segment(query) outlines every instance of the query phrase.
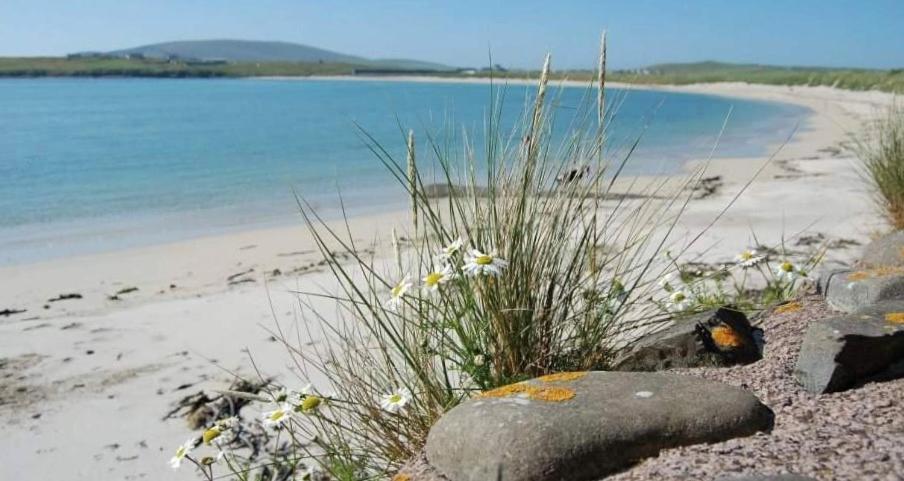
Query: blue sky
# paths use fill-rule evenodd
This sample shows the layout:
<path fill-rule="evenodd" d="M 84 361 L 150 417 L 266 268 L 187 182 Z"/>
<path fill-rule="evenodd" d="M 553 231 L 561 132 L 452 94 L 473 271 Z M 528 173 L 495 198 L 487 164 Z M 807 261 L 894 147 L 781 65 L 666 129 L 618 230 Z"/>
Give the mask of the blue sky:
<path fill-rule="evenodd" d="M 73 51 L 117 49 L 169 40 L 229 38 L 291 41 L 368 57 L 402 57 L 436 61 L 459 66 L 486 65 L 489 51 L 497 63 L 518 67 L 538 67 L 546 50 L 553 54 L 554 66 L 571 68 L 593 66 L 600 30 L 609 29 L 612 68 L 631 68 L 659 62 L 714 60 L 791 65 L 847 66 L 885 68 L 904 67 L 904 0 L 704 0 L 692 1 L 638 0 L 557 1 L 519 0 L 506 1 L 480 0 L 321 0 L 0 0 L 0 55 L 61 55 Z"/>

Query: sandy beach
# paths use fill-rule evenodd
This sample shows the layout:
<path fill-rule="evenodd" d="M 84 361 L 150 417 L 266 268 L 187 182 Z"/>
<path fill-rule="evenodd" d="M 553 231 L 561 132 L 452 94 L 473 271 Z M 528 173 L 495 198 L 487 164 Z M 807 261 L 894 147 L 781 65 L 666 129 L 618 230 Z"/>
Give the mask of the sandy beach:
<path fill-rule="evenodd" d="M 197 479 L 189 468 L 173 473 L 166 463 L 173 449 L 190 435 L 183 419 L 161 420 L 186 394 L 225 388 L 236 373 L 252 376 L 249 353 L 264 372 L 290 384 L 299 383 L 289 366 L 289 358 L 268 332 L 278 325 L 294 330 L 298 301 L 293 291 L 329 290 L 331 274 L 324 271 L 315 244 L 299 218 L 296 225 L 16 266 L 0 267 L 0 311 L 11 311 L 0 317 L 0 443 L 0 479 L 96 480 L 101 479 Z M 811 115 L 785 146 L 768 146 L 775 158 L 714 159 L 705 166 L 713 191 L 691 201 L 673 240 L 680 245 L 704 230 L 753 178 L 731 208 L 696 241 L 689 255 L 704 254 L 709 262 L 727 261 L 744 248 L 760 243 L 802 249 L 810 242 L 829 242 L 829 259 L 844 263 L 859 255 L 859 246 L 887 228 L 874 208 L 866 185 L 857 172 L 858 162 L 849 149 L 850 138 L 894 99 L 889 93 L 844 91 L 826 87 L 782 87 L 727 83 L 651 88 L 791 103 L 811 109 Z M 388 212 L 349 220 L 353 236 L 364 245 L 376 240 L 376 256 L 386 255 L 391 228 L 404 223 L 408 212 Z M 616 191 L 633 182 L 642 188 L 663 178 L 622 179 Z M 702 160 L 687 166 L 688 171 L 703 164 Z M 315 299 L 328 311 L 329 301 Z"/>

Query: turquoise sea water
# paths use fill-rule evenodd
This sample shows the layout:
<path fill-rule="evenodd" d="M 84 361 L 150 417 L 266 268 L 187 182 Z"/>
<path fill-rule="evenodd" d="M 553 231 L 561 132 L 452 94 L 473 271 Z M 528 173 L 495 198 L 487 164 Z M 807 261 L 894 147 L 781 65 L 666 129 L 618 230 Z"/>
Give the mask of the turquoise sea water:
<path fill-rule="evenodd" d="M 383 210 L 404 204 L 404 195 L 359 137 L 355 122 L 396 153 L 402 154 L 404 143 L 399 125 L 414 129 L 421 139 L 427 131 L 441 132 L 449 122 L 480 137 L 490 98 L 489 85 L 386 82 L 242 80 L 78 79 L 10 79 L 0 83 L 0 265 L 170 241 L 240 229 L 299 222 L 292 189 L 307 197 L 335 217 L 339 190 L 352 214 Z M 627 174 L 676 172 L 687 159 L 706 157 L 730 108 L 734 108 L 716 156 L 756 156 L 786 137 L 807 112 L 802 108 L 781 104 L 677 93 L 611 90 L 607 96 L 620 106 L 610 137 L 614 157 L 648 125 L 639 148 L 626 168 Z M 559 92 L 557 135 L 565 131 L 588 89 L 571 87 Z M 503 106 L 508 125 L 516 119 L 532 87 L 507 86 Z"/>

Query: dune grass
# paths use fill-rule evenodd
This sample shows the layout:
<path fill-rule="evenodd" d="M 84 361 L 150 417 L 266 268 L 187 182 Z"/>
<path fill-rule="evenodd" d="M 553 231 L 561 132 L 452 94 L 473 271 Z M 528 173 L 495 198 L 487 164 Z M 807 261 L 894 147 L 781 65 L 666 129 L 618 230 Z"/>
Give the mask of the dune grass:
<path fill-rule="evenodd" d="M 743 270 L 737 281 L 721 267 L 716 274 L 696 279 L 677 261 L 689 245 L 672 242 L 672 233 L 693 194 L 689 188 L 704 174 L 700 169 L 675 191 L 666 190 L 667 181 L 654 181 L 643 187 L 632 183 L 636 197 L 609 196 L 636 145 L 610 150 L 605 138 L 619 103 L 605 96 L 605 40 L 599 58 L 600 70 L 589 86 L 567 135 L 552 137 L 559 97 L 550 84 L 549 57 L 540 73 L 536 92 L 512 130 L 503 130 L 501 116 L 506 89 L 490 86 L 490 108 L 479 144 L 469 135 L 416 134 L 400 129 L 406 155 L 399 159 L 362 129 L 362 138 L 410 198 L 410 217 L 400 235 L 393 235 L 394 256 L 390 259 L 375 258 L 356 239 L 348 222 L 343 229 L 326 222 L 302 196 L 298 200 L 301 212 L 335 281 L 320 291 L 299 293 L 300 310 L 295 339 L 279 324 L 273 334 L 289 352 L 299 379 L 320 380 L 316 385 L 254 397 L 268 406 L 260 425 L 277 428 L 265 454 L 256 449 L 244 456 L 235 451 L 225 454 L 226 476 L 236 479 L 320 479 L 308 473 L 320 469 L 328 479 L 351 481 L 388 478 L 422 450 L 431 426 L 446 412 L 478 392 L 555 372 L 606 369 L 644 334 L 665 325 L 675 317 L 715 305 L 749 302 L 748 267 L 763 274 L 770 302 L 791 296 L 803 271 L 783 258 L 773 273 L 766 255 L 750 252 L 731 268 Z M 435 200 L 428 193 L 426 176 L 431 169 L 449 195 Z M 198 446 L 233 429 L 213 426 L 186 447 Z M 219 477 L 213 467 L 181 451 L 209 481 Z M 329 300 L 335 309 L 316 308 L 316 298 Z"/>
<path fill-rule="evenodd" d="M 890 224 L 896 229 L 904 229 L 904 112 L 899 105 L 893 105 L 887 112 L 873 127 L 858 144 L 858 151 L 867 180 L 873 188 L 875 202 Z"/>

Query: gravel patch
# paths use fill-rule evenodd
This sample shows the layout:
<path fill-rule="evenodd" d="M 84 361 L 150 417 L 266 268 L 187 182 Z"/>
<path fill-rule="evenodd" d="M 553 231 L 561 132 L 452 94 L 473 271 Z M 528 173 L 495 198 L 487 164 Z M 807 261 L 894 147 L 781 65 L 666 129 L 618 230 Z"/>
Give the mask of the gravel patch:
<path fill-rule="evenodd" d="M 801 299 L 801 310 L 766 316 L 761 326 L 765 330 L 766 342 L 763 360 L 750 365 L 727 368 L 677 369 L 673 371 L 723 382 L 748 389 L 776 413 L 775 427 L 772 432 L 710 445 L 699 445 L 666 450 L 625 472 L 608 477 L 606 481 L 675 480 L 693 480 L 708 481 L 726 473 L 749 474 L 777 474 L 791 472 L 823 480 L 904 481 L 904 380 L 869 384 L 857 389 L 836 394 L 810 395 L 794 381 L 793 370 L 806 326 L 812 321 L 835 315 L 818 296 Z"/>
<path fill-rule="evenodd" d="M 714 444 L 706 444 L 665 450 L 624 472 L 607 477 L 605 481 L 710 481 L 727 474 L 757 474 L 766 475 L 790 473 L 809 476 L 821 481 L 904 481 L 904 379 L 889 382 L 868 384 L 857 389 L 834 394 L 812 395 L 803 390 L 795 381 L 793 371 L 806 327 L 810 322 L 838 314 L 828 308 L 822 297 L 810 296 L 800 300 L 800 309 L 792 312 L 774 313 L 764 317 L 760 325 L 765 331 L 766 342 L 763 359 L 753 364 L 726 368 L 673 369 L 669 371 L 723 382 L 749 390 L 776 413 L 775 428 L 770 432 Z M 448 481 L 427 465 L 422 455 L 410 463 L 404 471 L 417 481 Z"/>

